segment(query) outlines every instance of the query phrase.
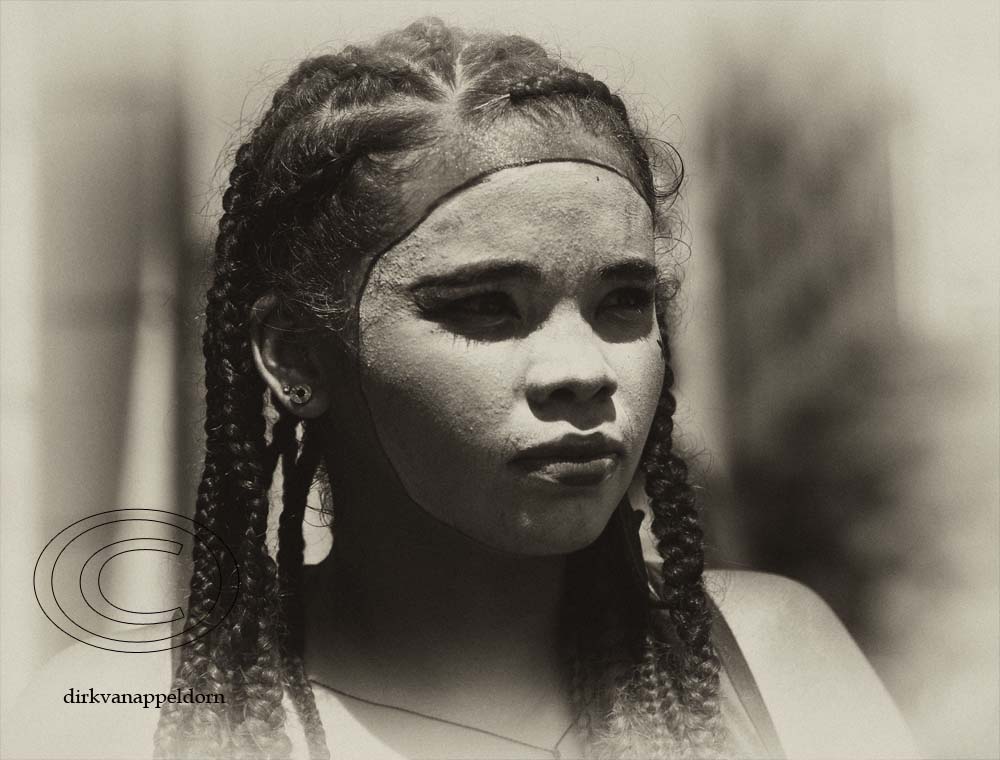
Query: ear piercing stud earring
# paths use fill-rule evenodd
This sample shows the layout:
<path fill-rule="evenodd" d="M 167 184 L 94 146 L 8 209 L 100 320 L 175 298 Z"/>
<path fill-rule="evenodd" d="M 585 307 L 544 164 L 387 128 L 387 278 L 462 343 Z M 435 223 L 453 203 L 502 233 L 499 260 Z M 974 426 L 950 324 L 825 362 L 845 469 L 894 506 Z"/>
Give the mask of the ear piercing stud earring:
<path fill-rule="evenodd" d="M 312 393 L 310 386 L 302 384 L 292 386 L 286 385 L 282 385 L 282 390 L 289 398 L 292 404 L 299 405 L 304 405 L 310 400 Z"/>

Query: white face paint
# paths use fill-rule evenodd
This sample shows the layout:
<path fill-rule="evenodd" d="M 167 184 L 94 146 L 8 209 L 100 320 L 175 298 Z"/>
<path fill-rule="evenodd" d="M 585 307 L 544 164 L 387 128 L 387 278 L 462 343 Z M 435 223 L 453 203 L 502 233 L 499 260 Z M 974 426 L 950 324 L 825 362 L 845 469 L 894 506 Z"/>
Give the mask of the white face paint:
<path fill-rule="evenodd" d="M 380 444 L 411 498 L 432 516 L 485 545 L 508 552 L 539 555 L 571 552 L 595 541 L 632 481 L 659 396 L 664 373 L 654 309 L 654 246 L 651 213 L 636 189 L 617 173 L 584 163 L 560 162 L 505 169 L 441 204 L 414 232 L 375 262 L 359 304 L 361 381 Z"/>

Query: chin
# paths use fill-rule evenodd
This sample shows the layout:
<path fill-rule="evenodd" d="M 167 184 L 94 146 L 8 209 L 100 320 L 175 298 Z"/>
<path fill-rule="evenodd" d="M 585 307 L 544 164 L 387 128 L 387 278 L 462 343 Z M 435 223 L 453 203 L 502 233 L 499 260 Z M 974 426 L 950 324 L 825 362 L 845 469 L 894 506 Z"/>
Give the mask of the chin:
<path fill-rule="evenodd" d="M 516 522 L 517 528 L 504 542 L 502 550 L 528 556 L 550 556 L 570 554 L 585 548 L 598 539 L 614 511 L 614 507 L 602 509 L 591 504 L 584 508 L 577 507 L 569 510 L 546 510 L 543 516 L 522 513 Z"/>

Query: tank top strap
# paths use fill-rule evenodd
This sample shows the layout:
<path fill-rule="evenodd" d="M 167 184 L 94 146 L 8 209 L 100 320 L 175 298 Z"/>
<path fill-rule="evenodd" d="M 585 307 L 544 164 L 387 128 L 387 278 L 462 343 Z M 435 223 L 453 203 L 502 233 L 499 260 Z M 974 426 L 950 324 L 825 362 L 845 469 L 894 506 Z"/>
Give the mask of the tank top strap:
<path fill-rule="evenodd" d="M 770 714 L 755 679 L 743 653 L 729 625 L 714 601 L 710 600 L 714 614 L 712 634 L 720 662 L 746 715 L 753 727 L 768 758 L 786 758 L 785 754 Z"/>

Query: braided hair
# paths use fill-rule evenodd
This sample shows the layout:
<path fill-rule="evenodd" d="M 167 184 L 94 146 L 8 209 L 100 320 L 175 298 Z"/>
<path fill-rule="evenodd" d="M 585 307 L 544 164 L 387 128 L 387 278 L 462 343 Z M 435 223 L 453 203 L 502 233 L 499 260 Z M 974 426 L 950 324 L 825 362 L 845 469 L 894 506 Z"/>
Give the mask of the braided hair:
<path fill-rule="evenodd" d="M 433 141 L 456 115 L 469 128 L 486 130 L 498 119 L 523 119 L 535 124 L 570 125 L 610 140 L 634 168 L 640 190 L 654 214 L 660 244 L 671 239 L 671 206 L 684 176 L 680 160 L 669 146 L 646 139 L 631 123 L 625 104 L 601 82 L 561 64 L 536 43 L 518 36 L 468 34 L 427 18 L 366 46 L 305 60 L 277 91 L 258 125 L 237 152 L 223 201 L 203 338 L 206 378 L 205 459 L 194 519 L 235 548 L 238 562 L 218 569 L 209 549 L 196 547 L 189 599 L 194 643 L 183 648 L 173 687 L 228 695 L 224 705 L 165 705 L 155 737 L 156 756 L 281 758 L 292 752 L 285 726 L 287 697 L 304 727 L 311 758 L 328 758 L 327 742 L 302 660 L 302 523 L 309 487 L 322 471 L 320 426 L 280 411 L 253 365 L 250 337 L 251 309 L 260 296 L 272 294 L 279 312 L 318 329 L 349 335 L 359 268 L 391 239 L 386 223 L 400 203 L 397 188 L 412 151 Z M 621 609 L 603 566 L 617 560 L 607 552 L 585 550 L 573 557 L 566 603 L 566 652 L 573 664 L 572 690 L 593 757 L 707 755 L 719 749 L 718 664 L 710 636 L 711 613 L 703 582 L 702 534 L 686 469 L 672 446 L 674 409 L 665 314 L 673 290 L 666 285 L 657 300 L 667 377 L 641 461 L 653 515 L 652 528 L 662 560 L 661 599 L 651 614 L 635 616 Z M 283 484 L 277 558 L 269 553 L 266 537 L 272 476 L 280 464 Z M 235 597 L 231 611 L 220 624 L 209 617 L 214 604 L 227 595 Z"/>

